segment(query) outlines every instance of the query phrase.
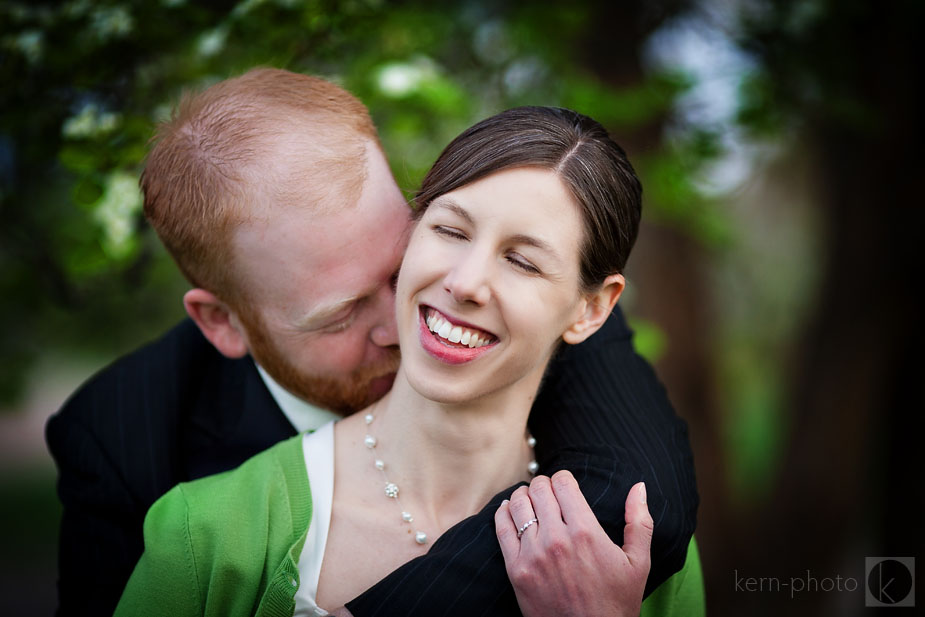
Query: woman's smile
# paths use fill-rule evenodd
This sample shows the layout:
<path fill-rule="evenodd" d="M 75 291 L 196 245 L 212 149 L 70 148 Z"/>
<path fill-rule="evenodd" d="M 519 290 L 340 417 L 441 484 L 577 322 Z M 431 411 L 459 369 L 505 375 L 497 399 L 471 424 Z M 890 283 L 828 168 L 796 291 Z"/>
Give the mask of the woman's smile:
<path fill-rule="evenodd" d="M 491 333 L 456 319 L 426 305 L 421 305 L 419 310 L 420 334 L 421 345 L 428 354 L 437 359 L 448 364 L 460 364 L 472 361 L 491 350 L 498 343 L 498 338 Z"/>

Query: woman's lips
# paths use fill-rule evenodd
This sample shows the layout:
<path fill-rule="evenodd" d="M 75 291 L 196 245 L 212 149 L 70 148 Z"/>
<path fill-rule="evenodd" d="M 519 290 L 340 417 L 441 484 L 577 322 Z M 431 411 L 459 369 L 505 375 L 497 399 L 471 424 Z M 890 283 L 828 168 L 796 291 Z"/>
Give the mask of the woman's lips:
<path fill-rule="evenodd" d="M 447 364 L 460 364 L 472 361 L 490 350 L 497 342 L 497 337 L 489 333 L 459 322 L 451 321 L 449 317 L 430 307 L 422 306 L 419 312 L 420 338 L 423 349 L 433 357 Z"/>

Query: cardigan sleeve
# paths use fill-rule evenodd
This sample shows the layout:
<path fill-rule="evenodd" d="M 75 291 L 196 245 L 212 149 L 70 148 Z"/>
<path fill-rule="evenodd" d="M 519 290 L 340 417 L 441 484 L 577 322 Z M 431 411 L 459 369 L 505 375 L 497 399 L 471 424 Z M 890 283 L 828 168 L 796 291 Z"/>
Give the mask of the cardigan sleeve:
<path fill-rule="evenodd" d="M 181 485 L 177 486 L 154 504 L 147 515 L 144 525 L 145 550 L 130 579 L 115 612 L 115 616 L 140 616 L 171 615 L 176 617 L 195 616 L 203 614 L 201 589 L 198 578 L 189 521 L 189 506 Z"/>
<path fill-rule="evenodd" d="M 692 538 L 688 547 L 685 563 L 681 570 L 673 575 L 664 583 L 655 589 L 653 593 L 646 598 L 642 604 L 640 617 L 666 617 L 670 616 L 687 617 L 704 617 L 706 613 L 704 582 L 696 540 Z"/>

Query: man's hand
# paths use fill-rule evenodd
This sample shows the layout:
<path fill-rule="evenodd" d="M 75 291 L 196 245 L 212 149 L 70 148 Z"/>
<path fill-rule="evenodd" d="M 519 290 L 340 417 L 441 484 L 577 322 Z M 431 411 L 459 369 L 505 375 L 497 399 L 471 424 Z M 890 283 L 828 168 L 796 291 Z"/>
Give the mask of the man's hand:
<path fill-rule="evenodd" d="M 599 524 L 572 474 L 562 470 L 551 477 L 537 476 L 528 487 L 519 487 L 495 514 L 496 530 L 508 574 L 524 617 L 558 616 L 607 617 L 638 616 L 650 567 L 650 547 L 653 530 L 653 521 L 648 511 L 644 483 L 638 483 L 631 488 L 626 501 L 624 544 L 622 549 L 611 541 Z"/>

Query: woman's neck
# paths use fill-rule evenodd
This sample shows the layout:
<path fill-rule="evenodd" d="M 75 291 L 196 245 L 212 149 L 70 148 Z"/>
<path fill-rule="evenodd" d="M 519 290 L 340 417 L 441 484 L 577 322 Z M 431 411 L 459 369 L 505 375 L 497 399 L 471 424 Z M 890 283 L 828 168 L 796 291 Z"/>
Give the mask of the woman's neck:
<path fill-rule="evenodd" d="M 493 495 L 519 481 L 529 479 L 527 466 L 533 455 L 526 441 L 526 422 L 541 376 L 536 375 L 492 395 L 460 405 L 441 404 L 424 398 L 410 386 L 400 368 L 391 392 L 370 408 L 339 421 L 335 428 L 335 482 L 333 511 L 317 595 L 319 606 L 340 606 L 402 564 L 425 553 L 432 542 L 454 524 L 479 511 Z M 384 497 L 382 473 L 373 465 L 376 459 L 383 460 L 388 481 L 399 485 L 399 504 Z M 363 446 L 367 433 L 377 440 L 373 450 Z M 415 543 L 416 532 L 424 532 L 429 540 L 424 544 Z M 411 513 L 413 522 L 403 520 L 401 510 Z M 366 415 L 373 414 L 372 423 L 366 424 Z"/>
<path fill-rule="evenodd" d="M 387 477 L 401 488 L 401 504 L 415 515 L 418 526 L 433 527 L 427 531 L 435 537 L 463 518 L 477 512 L 498 491 L 528 477 L 527 465 L 532 458 L 532 449 L 527 445 L 526 424 L 537 386 L 529 380 L 480 399 L 459 404 L 438 403 L 424 398 L 411 387 L 400 370 L 391 393 L 369 410 L 375 420 L 365 427 L 364 414 L 357 414 L 356 421 L 363 424 L 363 430 L 376 438 L 375 454 L 369 453 L 370 459 L 379 458 L 388 466 Z"/>

